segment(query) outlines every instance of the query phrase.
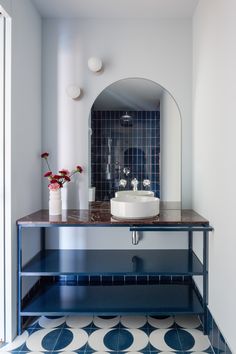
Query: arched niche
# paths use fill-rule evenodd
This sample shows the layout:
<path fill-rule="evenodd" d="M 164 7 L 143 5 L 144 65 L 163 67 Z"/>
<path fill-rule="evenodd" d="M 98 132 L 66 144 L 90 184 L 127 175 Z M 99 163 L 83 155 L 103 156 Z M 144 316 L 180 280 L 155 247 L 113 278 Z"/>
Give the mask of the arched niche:
<path fill-rule="evenodd" d="M 156 82 L 143 78 L 126 78 L 115 82 L 105 88 L 97 97 L 92 105 L 89 123 L 89 145 L 90 185 L 96 188 L 96 200 L 108 200 L 114 196 L 115 191 L 119 189 L 119 181 L 124 178 L 127 182 L 126 189 L 131 189 L 130 183 L 132 178 L 137 178 L 139 182 L 138 188 L 144 190 L 143 181 L 148 178 L 151 183 L 150 187 L 163 202 L 175 202 L 174 206 L 180 207 L 181 199 L 181 119 L 179 107 L 171 94 L 164 88 Z M 131 172 L 127 175 L 127 169 Z"/>

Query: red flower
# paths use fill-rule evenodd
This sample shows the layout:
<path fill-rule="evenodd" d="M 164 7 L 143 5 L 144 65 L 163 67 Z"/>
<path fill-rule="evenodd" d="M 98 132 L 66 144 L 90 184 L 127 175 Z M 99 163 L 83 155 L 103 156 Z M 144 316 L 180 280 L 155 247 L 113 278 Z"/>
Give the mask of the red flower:
<path fill-rule="evenodd" d="M 84 172 L 83 171 L 83 168 L 82 167 L 78 165 L 77 167 L 76 165 L 76 171 L 80 173 Z"/>
<path fill-rule="evenodd" d="M 45 158 L 46 159 L 49 155 L 49 153 L 47 152 L 45 152 L 41 154 L 41 158 Z"/>
<path fill-rule="evenodd" d="M 52 173 L 53 172 L 49 171 L 45 173 L 44 176 L 44 177 L 48 177 L 52 175 Z"/>
<path fill-rule="evenodd" d="M 55 191 L 61 188 L 60 184 L 56 182 L 56 183 L 50 184 L 49 183 L 48 188 L 53 191 Z"/>
<path fill-rule="evenodd" d="M 63 169 L 59 171 L 60 174 L 65 175 L 69 175 L 70 173 L 68 170 L 64 169 Z"/>
<path fill-rule="evenodd" d="M 59 182 L 55 179 L 53 179 L 49 182 L 52 183 L 57 183 Z"/>
<path fill-rule="evenodd" d="M 82 167 L 78 165 L 72 172 L 66 169 L 62 169 L 57 173 L 59 174 L 53 174 L 53 173 L 49 164 L 49 162 L 48 158 L 49 154 L 48 152 L 45 152 L 41 154 L 41 158 L 43 158 L 44 159 L 47 166 L 47 172 L 44 173 L 44 177 L 47 177 L 49 181 L 49 186 L 48 184 L 49 189 L 55 190 L 59 188 L 63 188 L 63 186 L 66 182 L 70 182 L 73 175 L 77 173 L 82 173 L 83 169 Z"/>
<path fill-rule="evenodd" d="M 61 179 L 63 177 L 60 175 L 54 175 L 53 178 L 57 180 Z"/>

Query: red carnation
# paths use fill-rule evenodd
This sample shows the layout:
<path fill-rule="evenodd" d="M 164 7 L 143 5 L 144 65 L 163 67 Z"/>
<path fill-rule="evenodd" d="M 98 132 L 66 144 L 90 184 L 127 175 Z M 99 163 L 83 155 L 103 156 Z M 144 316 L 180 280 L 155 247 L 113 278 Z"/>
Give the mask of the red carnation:
<path fill-rule="evenodd" d="M 47 166 L 47 172 L 44 173 L 44 177 L 47 177 L 50 182 L 48 186 L 50 190 L 56 190 L 59 188 L 63 188 L 63 186 L 66 182 L 70 182 L 73 175 L 77 173 L 82 173 L 83 169 L 82 167 L 78 165 L 71 173 L 68 169 L 63 169 L 59 170 L 58 174 L 53 174 L 53 173 L 50 167 L 48 158 L 49 154 L 48 152 L 45 152 L 41 154 L 41 158 L 43 158 L 44 159 Z"/>
<path fill-rule="evenodd" d="M 46 159 L 49 155 L 49 153 L 47 152 L 45 152 L 41 154 L 41 158 L 45 158 Z"/>
<path fill-rule="evenodd" d="M 59 171 L 60 174 L 65 175 L 69 175 L 70 174 L 69 170 L 65 169 L 63 169 Z"/>
<path fill-rule="evenodd" d="M 44 177 L 48 177 L 52 175 L 52 173 L 53 172 L 49 171 L 45 173 L 44 176 Z"/>
<path fill-rule="evenodd" d="M 53 178 L 57 180 L 62 178 L 62 176 L 60 175 L 54 175 Z"/>
<path fill-rule="evenodd" d="M 53 179 L 49 182 L 52 183 L 57 183 L 59 182 L 55 179 Z"/>
<path fill-rule="evenodd" d="M 83 168 L 82 167 L 78 165 L 77 167 L 76 165 L 76 168 L 77 172 L 82 173 L 83 172 Z"/>

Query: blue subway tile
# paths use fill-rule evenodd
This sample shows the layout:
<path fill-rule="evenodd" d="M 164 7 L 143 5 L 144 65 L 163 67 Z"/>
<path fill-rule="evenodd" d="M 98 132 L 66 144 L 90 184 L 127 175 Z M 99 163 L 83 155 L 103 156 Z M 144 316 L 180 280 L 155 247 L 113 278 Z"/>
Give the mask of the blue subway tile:
<path fill-rule="evenodd" d="M 220 354 L 219 349 L 219 331 L 217 326 L 213 318 L 212 325 L 212 338 L 211 336 L 212 340 L 211 342 L 214 352 L 215 350 L 215 354 Z"/>
<path fill-rule="evenodd" d="M 225 354 L 233 354 L 229 348 L 227 344 L 225 344 Z"/>
<path fill-rule="evenodd" d="M 91 126 L 93 130 L 91 141 L 91 180 L 96 189 L 96 196 L 97 200 L 108 200 L 115 195 L 115 191 L 118 190 L 118 185 L 119 179 L 124 177 L 123 168 L 127 165 L 131 170 L 131 177 L 136 177 L 140 182 L 144 179 L 148 178 L 157 181 L 153 184 L 152 189 L 156 195 L 160 196 L 160 177 L 155 173 L 160 170 L 158 169 L 160 146 L 160 112 L 149 112 L 137 111 L 128 112 L 132 117 L 132 124 L 121 124 L 121 116 L 126 112 L 113 111 L 92 111 Z M 109 151 L 111 157 L 111 173 L 109 177 L 107 174 L 107 169 Z M 115 162 L 120 161 L 120 170 L 118 178 L 115 172 Z M 110 151 L 108 145 L 108 138 L 112 139 Z M 152 150 L 149 146 L 157 146 Z M 131 188 L 130 184 L 127 188 Z M 140 188 L 142 189 L 141 183 Z"/>

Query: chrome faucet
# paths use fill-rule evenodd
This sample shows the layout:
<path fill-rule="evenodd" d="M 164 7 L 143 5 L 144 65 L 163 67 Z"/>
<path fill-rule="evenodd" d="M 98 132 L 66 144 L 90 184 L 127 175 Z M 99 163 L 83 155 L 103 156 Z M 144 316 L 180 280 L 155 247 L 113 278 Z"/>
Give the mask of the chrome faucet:
<path fill-rule="evenodd" d="M 127 182 L 125 179 L 121 179 L 119 182 L 119 187 L 121 187 L 125 189 Z"/>
<path fill-rule="evenodd" d="M 124 167 L 123 169 L 123 173 L 124 173 L 126 177 L 128 177 L 130 173 L 131 172 L 129 167 Z"/>
<path fill-rule="evenodd" d="M 137 185 L 138 187 L 139 182 L 135 177 L 133 180 L 132 178 L 131 184 L 133 187 L 133 191 L 137 191 L 138 190 Z"/>
<path fill-rule="evenodd" d="M 151 182 L 150 181 L 149 179 L 144 179 L 143 181 L 143 185 L 145 189 L 149 189 L 150 187 Z"/>

